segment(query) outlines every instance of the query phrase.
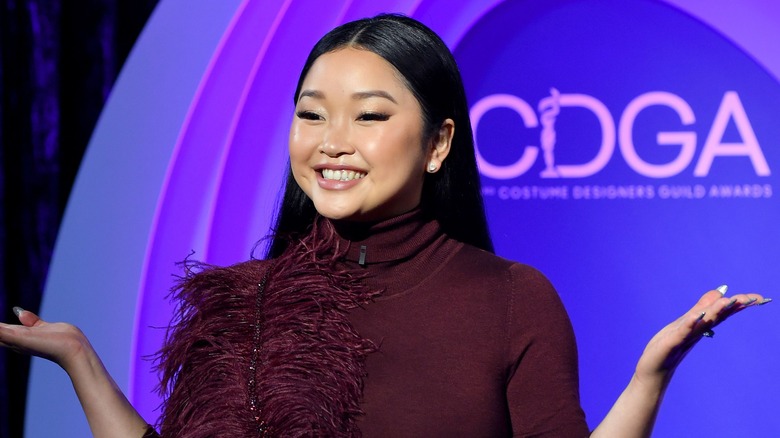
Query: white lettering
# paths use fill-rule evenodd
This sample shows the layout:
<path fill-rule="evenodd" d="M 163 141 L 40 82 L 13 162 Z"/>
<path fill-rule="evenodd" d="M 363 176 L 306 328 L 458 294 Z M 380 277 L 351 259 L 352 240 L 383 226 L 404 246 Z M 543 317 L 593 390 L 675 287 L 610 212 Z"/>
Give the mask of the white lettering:
<path fill-rule="evenodd" d="M 632 100 L 626 108 L 619 123 L 619 143 L 622 154 L 629 166 L 641 175 L 656 178 L 664 178 L 678 174 L 690 164 L 694 155 L 696 147 L 696 132 L 658 132 L 656 142 L 660 145 L 680 145 L 681 149 L 677 157 L 669 163 L 660 165 L 648 163 L 637 154 L 633 141 L 633 129 L 636 116 L 645 108 L 655 105 L 665 105 L 676 111 L 683 125 L 692 125 L 696 120 L 692 109 L 683 99 L 676 95 L 666 92 L 657 91 L 643 94 Z"/>
<path fill-rule="evenodd" d="M 555 94 L 555 109 L 544 107 L 552 115 L 546 124 L 541 137 L 549 143 L 545 145 L 545 170 L 540 173 L 543 178 L 584 178 L 600 172 L 608 163 L 614 153 L 616 141 L 616 131 L 613 118 L 604 104 L 594 97 L 583 94 Z M 653 178 L 666 178 L 679 174 L 690 165 L 696 152 L 697 134 L 693 131 L 662 131 L 657 133 L 656 141 L 659 146 L 680 146 L 680 152 L 672 161 L 664 164 L 653 164 L 642 159 L 637 152 L 633 139 L 634 126 L 639 113 L 651 106 L 666 106 L 675 111 L 684 126 L 694 125 L 696 118 L 694 112 L 685 100 L 671 92 L 653 91 L 641 95 L 629 102 L 620 119 L 618 127 L 619 146 L 626 163 L 639 174 Z M 742 156 L 750 159 L 756 175 L 767 176 L 771 174 L 768 164 L 737 92 L 728 90 L 724 95 L 694 170 L 694 176 L 703 177 L 708 175 L 715 157 L 730 156 Z M 577 164 L 557 164 L 558 159 L 555 155 L 555 116 L 559 107 L 580 107 L 589 110 L 597 117 L 602 131 L 602 141 L 594 158 L 587 163 Z M 488 95 L 477 102 L 470 111 L 475 136 L 481 119 L 491 109 L 508 108 L 520 115 L 526 128 L 536 128 L 540 123 L 534 110 L 528 103 L 518 97 L 507 94 Z M 498 165 L 491 163 L 482 156 L 475 137 L 475 152 L 480 171 L 484 176 L 501 180 L 514 179 L 526 173 L 536 162 L 541 150 L 540 146 L 526 145 L 517 161 L 509 165 Z M 738 143 L 729 143 L 722 141 L 730 120 L 733 120 L 742 141 Z M 668 187 L 664 192 L 670 197 L 681 197 L 680 193 Z"/>
<path fill-rule="evenodd" d="M 602 102 L 591 96 L 583 94 L 560 94 L 560 107 L 581 107 L 590 110 L 597 118 L 600 124 L 602 132 L 602 141 L 597 154 L 590 162 L 578 165 L 566 165 L 560 164 L 556 165 L 556 169 L 561 177 L 574 178 L 578 178 L 590 176 L 598 172 L 603 169 L 611 158 L 615 148 L 615 127 L 614 122 L 607 108 Z"/>
<path fill-rule="evenodd" d="M 593 200 L 608 199 L 651 199 L 655 197 L 655 190 L 653 186 L 649 185 L 630 185 L 626 186 L 620 185 L 609 185 L 605 186 L 593 185 L 574 185 L 572 191 L 573 199 Z"/>
<path fill-rule="evenodd" d="M 700 199 L 705 197 L 707 193 L 706 187 L 696 184 L 698 185 L 662 185 L 658 187 L 658 194 L 661 199 Z"/>
<path fill-rule="evenodd" d="M 712 185 L 709 190 L 708 196 L 711 198 L 750 198 L 755 199 L 772 197 L 772 186 L 767 184 L 762 185 L 756 184 L 747 184 L 737 185 L 722 184 L 718 185 Z"/>
<path fill-rule="evenodd" d="M 497 191 L 499 199 L 506 200 L 532 200 L 539 199 L 544 200 L 569 199 L 569 188 L 566 186 L 533 186 L 500 186 Z"/>
<path fill-rule="evenodd" d="M 476 133 L 479 122 L 483 115 L 491 109 L 500 108 L 508 108 L 514 110 L 521 116 L 525 127 L 530 128 L 538 126 L 538 121 L 534 109 L 523 100 L 515 96 L 506 94 L 497 94 L 484 97 L 473 106 L 470 113 L 474 133 Z M 488 177 L 502 180 L 515 178 L 525 173 L 536 161 L 539 151 L 538 147 L 526 145 L 520 158 L 514 164 L 507 166 L 497 166 L 484 159 L 480 153 L 475 134 L 474 148 L 478 166 L 482 174 Z"/>
<path fill-rule="evenodd" d="M 694 170 L 694 176 L 703 177 L 708 175 L 715 156 L 745 156 L 749 157 L 757 176 L 770 176 L 770 170 L 746 113 L 738 95 L 735 91 L 728 91 L 724 95 L 703 148 L 700 158 Z M 723 143 L 722 139 L 730 119 L 733 119 L 742 139 L 742 143 Z"/>

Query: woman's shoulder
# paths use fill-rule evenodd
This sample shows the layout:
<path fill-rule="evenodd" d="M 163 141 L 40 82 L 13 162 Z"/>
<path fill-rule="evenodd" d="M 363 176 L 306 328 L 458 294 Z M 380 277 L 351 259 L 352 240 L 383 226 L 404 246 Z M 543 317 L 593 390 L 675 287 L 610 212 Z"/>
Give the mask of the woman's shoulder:
<path fill-rule="evenodd" d="M 542 297 L 554 300 L 558 300 L 558 294 L 547 276 L 534 266 L 506 258 L 470 245 L 465 244 L 454 259 L 455 265 L 466 270 L 475 277 L 486 283 L 503 285 L 502 290 L 511 295 L 525 299 L 534 299 Z"/>
<path fill-rule="evenodd" d="M 545 275 L 538 269 L 530 265 L 503 257 L 494 253 L 464 243 L 462 248 L 457 256 L 461 260 L 472 265 L 480 270 L 485 270 L 492 273 L 499 271 L 512 276 L 520 280 L 539 281 L 546 280 Z"/>

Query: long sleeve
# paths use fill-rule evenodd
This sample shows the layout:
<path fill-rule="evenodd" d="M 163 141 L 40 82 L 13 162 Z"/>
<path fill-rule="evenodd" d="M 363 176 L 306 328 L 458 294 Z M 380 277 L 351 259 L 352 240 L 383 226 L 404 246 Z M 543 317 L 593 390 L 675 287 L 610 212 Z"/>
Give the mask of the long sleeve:
<path fill-rule="evenodd" d="M 524 265 L 515 265 L 511 268 L 513 287 L 508 308 L 508 352 L 512 365 L 507 386 L 507 398 L 514 436 L 555 437 L 576 438 L 590 435 L 580 406 L 577 355 L 577 349 L 570 321 L 557 293 L 547 279 L 536 270 Z"/>

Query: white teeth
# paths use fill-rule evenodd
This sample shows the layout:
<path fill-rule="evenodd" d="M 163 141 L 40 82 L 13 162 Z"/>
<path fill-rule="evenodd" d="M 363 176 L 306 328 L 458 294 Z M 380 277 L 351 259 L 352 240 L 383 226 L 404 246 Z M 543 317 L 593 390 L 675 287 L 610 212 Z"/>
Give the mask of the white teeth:
<path fill-rule="evenodd" d="M 332 180 L 345 181 L 350 181 L 356 179 L 360 179 L 364 177 L 365 173 L 348 170 L 342 170 L 322 169 L 322 175 L 324 179 Z"/>

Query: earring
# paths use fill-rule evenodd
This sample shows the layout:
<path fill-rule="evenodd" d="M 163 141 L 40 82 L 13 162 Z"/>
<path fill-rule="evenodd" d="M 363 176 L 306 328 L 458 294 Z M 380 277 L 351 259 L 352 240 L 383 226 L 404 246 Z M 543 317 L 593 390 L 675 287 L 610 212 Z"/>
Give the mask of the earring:
<path fill-rule="evenodd" d="M 428 172 L 430 173 L 434 173 L 437 169 L 437 168 L 436 164 L 432 162 L 432 163 L 429 164 L 428 168 Z"/>

